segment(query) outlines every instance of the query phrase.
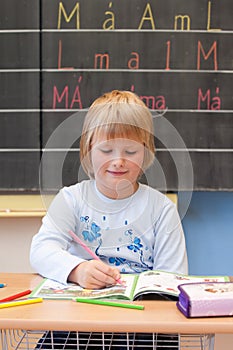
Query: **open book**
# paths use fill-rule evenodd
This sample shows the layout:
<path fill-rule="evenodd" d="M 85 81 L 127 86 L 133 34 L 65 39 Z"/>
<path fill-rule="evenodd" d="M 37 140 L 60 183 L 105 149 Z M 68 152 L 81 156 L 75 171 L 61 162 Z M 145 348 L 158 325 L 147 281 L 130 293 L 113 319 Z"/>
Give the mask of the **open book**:
<path fill-rule="evenodd" d="M 79 297 L 86 298 L 117 299 L 134 300 L 146 298 L 153 299 L 170 298 L 174 300 L 178 300 L 179 291 L 178 286 L 184 283 L 207 282 L 218 282 L 229 281 L 229 277 L 225 276 L 194 276 L 178 274 L 157 270 L 153 271 L 149 270 L 138 274 L 121 274 L 121 280 L 123 281 L 124 285 L 119 284 L 101 289 L 96 289 L 92 290 L 83 288 L 73 283 L 69 283 L 65 285 L 49 279 L 44 279 L 35 289 L 30 296 L 33 297 L 41 297 L 45 299 L 73 299 Z"/>

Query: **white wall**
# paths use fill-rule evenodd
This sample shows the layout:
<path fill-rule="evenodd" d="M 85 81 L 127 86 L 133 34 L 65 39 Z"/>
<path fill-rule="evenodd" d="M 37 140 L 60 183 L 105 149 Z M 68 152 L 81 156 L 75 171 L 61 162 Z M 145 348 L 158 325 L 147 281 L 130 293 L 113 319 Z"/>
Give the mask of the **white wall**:
<path fill-rule="evenodd" d="M 0 218 L 0 259 L 0 272 L 33 272 L 29 262 L 29 251 L 32 237 L 38 230 L 41 224 L 41 218 Z"/>

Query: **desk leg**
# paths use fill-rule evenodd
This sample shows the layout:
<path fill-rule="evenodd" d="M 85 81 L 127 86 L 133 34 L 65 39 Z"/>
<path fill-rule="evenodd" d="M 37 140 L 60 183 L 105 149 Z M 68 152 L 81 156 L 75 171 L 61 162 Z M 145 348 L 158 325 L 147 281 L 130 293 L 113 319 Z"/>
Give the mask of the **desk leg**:
<path fill-rule="evenodd" d="M 6 350 L 8 349 L 8 345 L 7 334 L 5 330 L 0 330 L 0 350 Z"/>
<path fill-rule="evenodd" d="M 1 329 L 0 330 L 0 350 L 10 350 L 15 349 L 12 344 L 13 344 L 15 336 L 14 335 L 15 330 Z"/>
<path fill-rule="evenodd" d="M 210 334 L 210 335 L 209 350 L 214 350 L 215 340 L 215 334 Z"/>

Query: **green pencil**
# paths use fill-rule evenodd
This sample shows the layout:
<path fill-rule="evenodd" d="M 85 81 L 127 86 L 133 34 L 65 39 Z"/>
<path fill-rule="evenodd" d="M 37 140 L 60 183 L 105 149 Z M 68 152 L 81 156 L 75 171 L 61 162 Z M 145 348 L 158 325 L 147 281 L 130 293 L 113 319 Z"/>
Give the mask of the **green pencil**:
<path fill-rule="evenodd" d="M 112 301 L 107 300 L 93 299 L 75 298 L 74 300 L 77 302 L 92 304 L 101 305 L 118 307 L 134 309 L 141 310 L 145 309 L 143 305 L 131 304 L 127 303 L 123 303 Z"/>

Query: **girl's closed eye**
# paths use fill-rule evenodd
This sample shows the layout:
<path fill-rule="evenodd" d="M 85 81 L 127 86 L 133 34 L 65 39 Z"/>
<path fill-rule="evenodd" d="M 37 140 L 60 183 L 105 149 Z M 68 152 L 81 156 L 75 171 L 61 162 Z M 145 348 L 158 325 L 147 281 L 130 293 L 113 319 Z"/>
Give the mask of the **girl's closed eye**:
<path fill-rule="evenodd" d="M 99 148 L 100 152 L 101 152 L 105 154 L 110 154 L 114 151 L 113 150 L 112 148 Z M 135 155 L 137 152 L 137 150 L 131 150 L 128 149 L 124 150 L 124 152 L 125 154 L 130 156 L 131 155 Z"/>
<path fill-rule="evenodd" d="M 99 149 L 102 153 L 109 154 L 112 152 L 112 149 L 107 149 L 101 148 Z"/>
<path fill-rule="evenodd" d="M 137 153 L 137 150 L 127 150 L 124 152 L 128 155 L 133 155 Z"/>

